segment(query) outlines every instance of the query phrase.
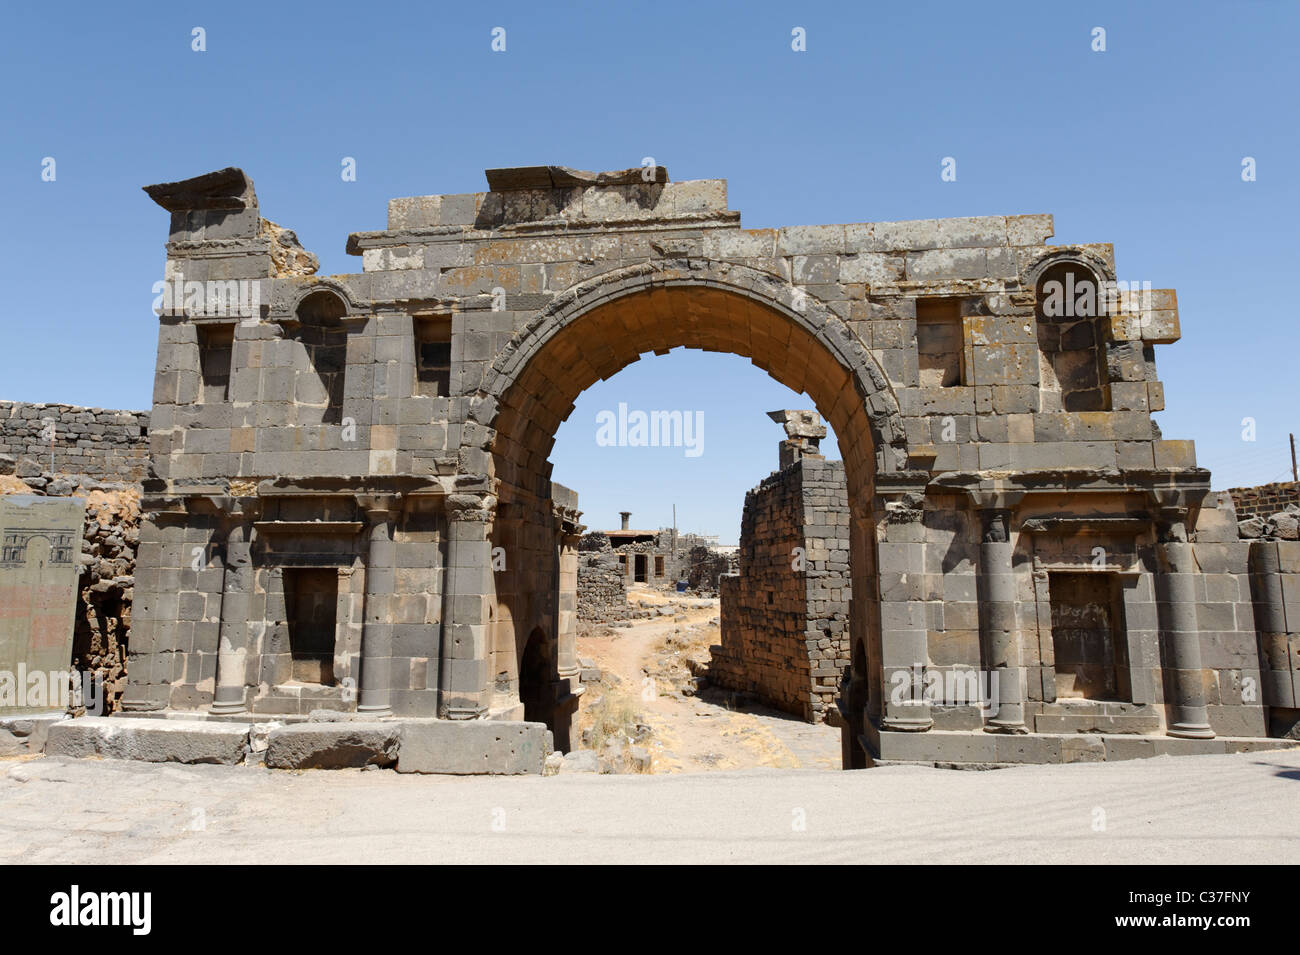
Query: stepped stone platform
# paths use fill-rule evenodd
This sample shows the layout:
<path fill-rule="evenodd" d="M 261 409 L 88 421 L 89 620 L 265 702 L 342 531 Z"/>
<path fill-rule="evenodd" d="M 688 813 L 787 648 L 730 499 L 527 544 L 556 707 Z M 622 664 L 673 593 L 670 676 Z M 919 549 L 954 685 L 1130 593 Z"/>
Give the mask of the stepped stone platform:
<path fill-rule="evenodd" d="M 931 730 L 921 733 L 881 730 L 868 723 L 867 731 L 859 738 L 875 765 L 907 764 L 964 768 L 993 768 L 1032 763 L 1063 763 L 1116 761 L 1170 755 L 1212 755 L 1300 748 L 1300 741 L 1273 738 L 1221 737 L 1198 739 L 1128 734 L 1061 733 L 1007 734 Z"/>
<path fill-rule="evenodd" d="M 50 723 L 43 753 L 78 758 L 94 757 L 162 762 L 262 765 L 278 769 L 335 769 L 373 766 L 408 773 L 469 775 L 541 774 L 545 758 L 553 746 L 550 732 L 543 723 L 501 721 L 389 720 L 342 719 L 326 722 L 257 722 L 208 719 L 168 719 L 129 717 L 89 717 Z"/>

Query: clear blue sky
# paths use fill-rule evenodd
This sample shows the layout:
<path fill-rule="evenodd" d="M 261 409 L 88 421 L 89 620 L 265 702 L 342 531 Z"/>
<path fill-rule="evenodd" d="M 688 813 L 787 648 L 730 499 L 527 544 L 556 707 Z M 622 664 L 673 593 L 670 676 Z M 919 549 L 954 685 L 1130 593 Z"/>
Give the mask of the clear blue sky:
<path fill-rule="evenodd" d="M 383 227 L 389 196 L 483 191 L 486 167 L 554 163 L 598 170 L 630 167 L 651 155 L 676 179 L 725 178 L 746 227 L 994 214 L 1053 212 L 1057 242 L 1114 242 L 1120 277 L 1178 289 L 1184 341 L 1156 349 L 1170 409 L 1158 416 L 1166 437 L 1193 438 L 1218 487 L 1287 477 L 1287 431 L 1297 430 L 1296 248 L 1300 6 L 1293 2 L 1060 4 L 669 3 L 8 4 L 0 47 L 3 111 L 0 183 L 5 225 L 0 241 L 5 300 L 0 397 L 140 409 L 149 405 L 156 333 L 151 286 L 161 275 L 167 218 L 138 187 L 238 164 L 255 179 L 264 215 L 296 231 L 327 272 L 360 271 L 360 261 L 343 253 L 347 232 Z M 668 523 L 676 500 L 681 525 L 735 540 L 744 491 L 773 469 L 780 430 L 762 412 L 809 405 L 739 358 L 678 352 L 645 360 L 586 393 L 556 442 L 556 478 L 579 489 L 592 526 L 611 526 L 626 507 L 640 526 Z M 705 454 L 688 460 L 679 449 L 597 449 L 594 414 L 623 400 L 632 407 L 705 411 Z M 957 158 L 958 181 L 940 182 L 942 157 Z M 342 157 L 357 159 L 357 182 L 340 180 Z M 1242 157 L 1257 159 L 1258 181 L 1241 181 Z M 506 53 L 490 51 L 494 26 L 506 27 Z M 1107 52 L 1090 50 L 1094 26 L 1107 29 Z M 807 52 L 790 50 L 794 26 L 806 28 Z M 192 27 L 205 28 L 207 52 L 191 51 Z M 1256 419 L 1257 441 L 1241 441 L 1241 419 Z M 41 181 L 41 162 L 56 159 L 57 180 Z"/>

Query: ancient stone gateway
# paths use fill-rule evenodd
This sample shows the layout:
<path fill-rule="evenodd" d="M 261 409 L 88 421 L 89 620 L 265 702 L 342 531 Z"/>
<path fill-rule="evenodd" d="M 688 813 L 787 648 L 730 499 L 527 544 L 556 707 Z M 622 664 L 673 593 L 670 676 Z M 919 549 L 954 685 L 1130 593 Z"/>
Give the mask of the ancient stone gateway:
<path fill-rule="evenodd" d="M 1149 415 L 1163 406 L 1152 346 L 1178 339 L 1173 292 L 1117 297 L 1110 246 L 1049 247 L 1049 215 L 742 230 L 721 180 L 670 183 L 664 168 L 593 174 L 553 166 L 488 171 L 488 193 L 392 199 L 387 230 L 349 236 L 364 272 L 322 278 L 292 233 L 261 218 L 251 180 L 234 168 L 146 190 L 172 214 L 151 431 L 154 476 L 146 486 L 127 708 L 300 715 L 321 707 L 411 718 L 545 720 L 563 748 L 579 689 L 573 606 L 581 518 L 575 494 L 550 482 L 553 437 L 581 391 L 645 355 L 683 346 L 739 354 L 812 401 L 839 437 L 850 506 L 852 674 L 842 697 L 846 766 L 877 758 L 981 763 L 1105 757 L 1104 733 L 1136 733 L 1167 748 L 1181 740 L 1264 735 L 1263 705 L 1223 690 L 1258 662 L 1253 625 L 1222 630 L 1233 652 L 1203 662 L 1193 536 L 1210 475 L 1196 467 L 1190 442 L 1162 440 Z M 993 689 L 976 700 L 925 693 L 928 673 L 951 686 L 991 679 Z"/>

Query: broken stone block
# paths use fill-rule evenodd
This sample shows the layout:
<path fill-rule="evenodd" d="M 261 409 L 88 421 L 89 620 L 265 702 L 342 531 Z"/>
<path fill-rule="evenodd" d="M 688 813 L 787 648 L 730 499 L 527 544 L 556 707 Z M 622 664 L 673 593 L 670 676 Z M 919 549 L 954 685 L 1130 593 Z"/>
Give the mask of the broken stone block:
<path fill-rule="evenodd" d="M 651 771 L 653 759 L 651 754 L 646 748 L 639 746 L 632 746 L 627 750 L 626 758 L 630 771 L 638 773 L 647 773 Z"/>
<path fill-rule="evenodd" d="M 551 750 L 550 733 L 543 723 L 476 720 L 411 720 L 402 723 L 397 768 L 398 773 L 475 774 L 541 774 L 546 754 Z"/>
<path fill-rule="evenodd" d="M 599 773 L 601 769 L 601 762 L 597 754 L 591 750 L 577 750 L 563 755 L 562 760 L 561 771 L 565 773 Z"/>
<path fill-rule="evenodd" d="M 293 769 L 337 769 L 369 766 L 390 767 L 396 763 L 400 736 L 400 724 L 394 723 L 356 721 L 332 723 L 303 723 L 278 727 L 270 732 L 265 764 L 270 768 Z"/>
<path fill-rule="evenodd" d="M 1266 527 L 1264 520 L 1258 517 L 1254 517 L 1238 522 L 1238 534 L 1240 538 L 1247 539 L 1256 539 L 1264 536 Z"/>
<path fill-rule="evenodd" d="M 262 753 L 267 750 L 269 743 L 269 738 L 272 731 L 282 726 L 279 722 L 253 723 L 250 729 L 250 753 Z"/>
<path fill-rule="evenodd" d="M 235 765 L 243 761 L 247 746 L 249 731 L 247 725 L 239 723 L 221 723 L 192 720 L 162 720 L 122 717 L 88 717 L 60 722 L 51 725 L 45 747 L 45 754 L 82 758 L 92 756 L 153 762 L 206 763 Z"/>

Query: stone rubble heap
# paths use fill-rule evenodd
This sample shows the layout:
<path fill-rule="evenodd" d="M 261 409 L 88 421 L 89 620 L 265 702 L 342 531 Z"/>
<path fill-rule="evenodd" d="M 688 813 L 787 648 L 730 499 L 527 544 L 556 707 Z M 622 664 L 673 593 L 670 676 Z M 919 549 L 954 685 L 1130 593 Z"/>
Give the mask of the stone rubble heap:
<path fill-rule="evenodd" d="M 1284 509 L 1267 517 L 1253 516 L 1238 522 L 1238 534 L 1240 538 L 1249 539 L 1295 541 L 1300 539 L 1300 506 L 1288 504 Z"/>

